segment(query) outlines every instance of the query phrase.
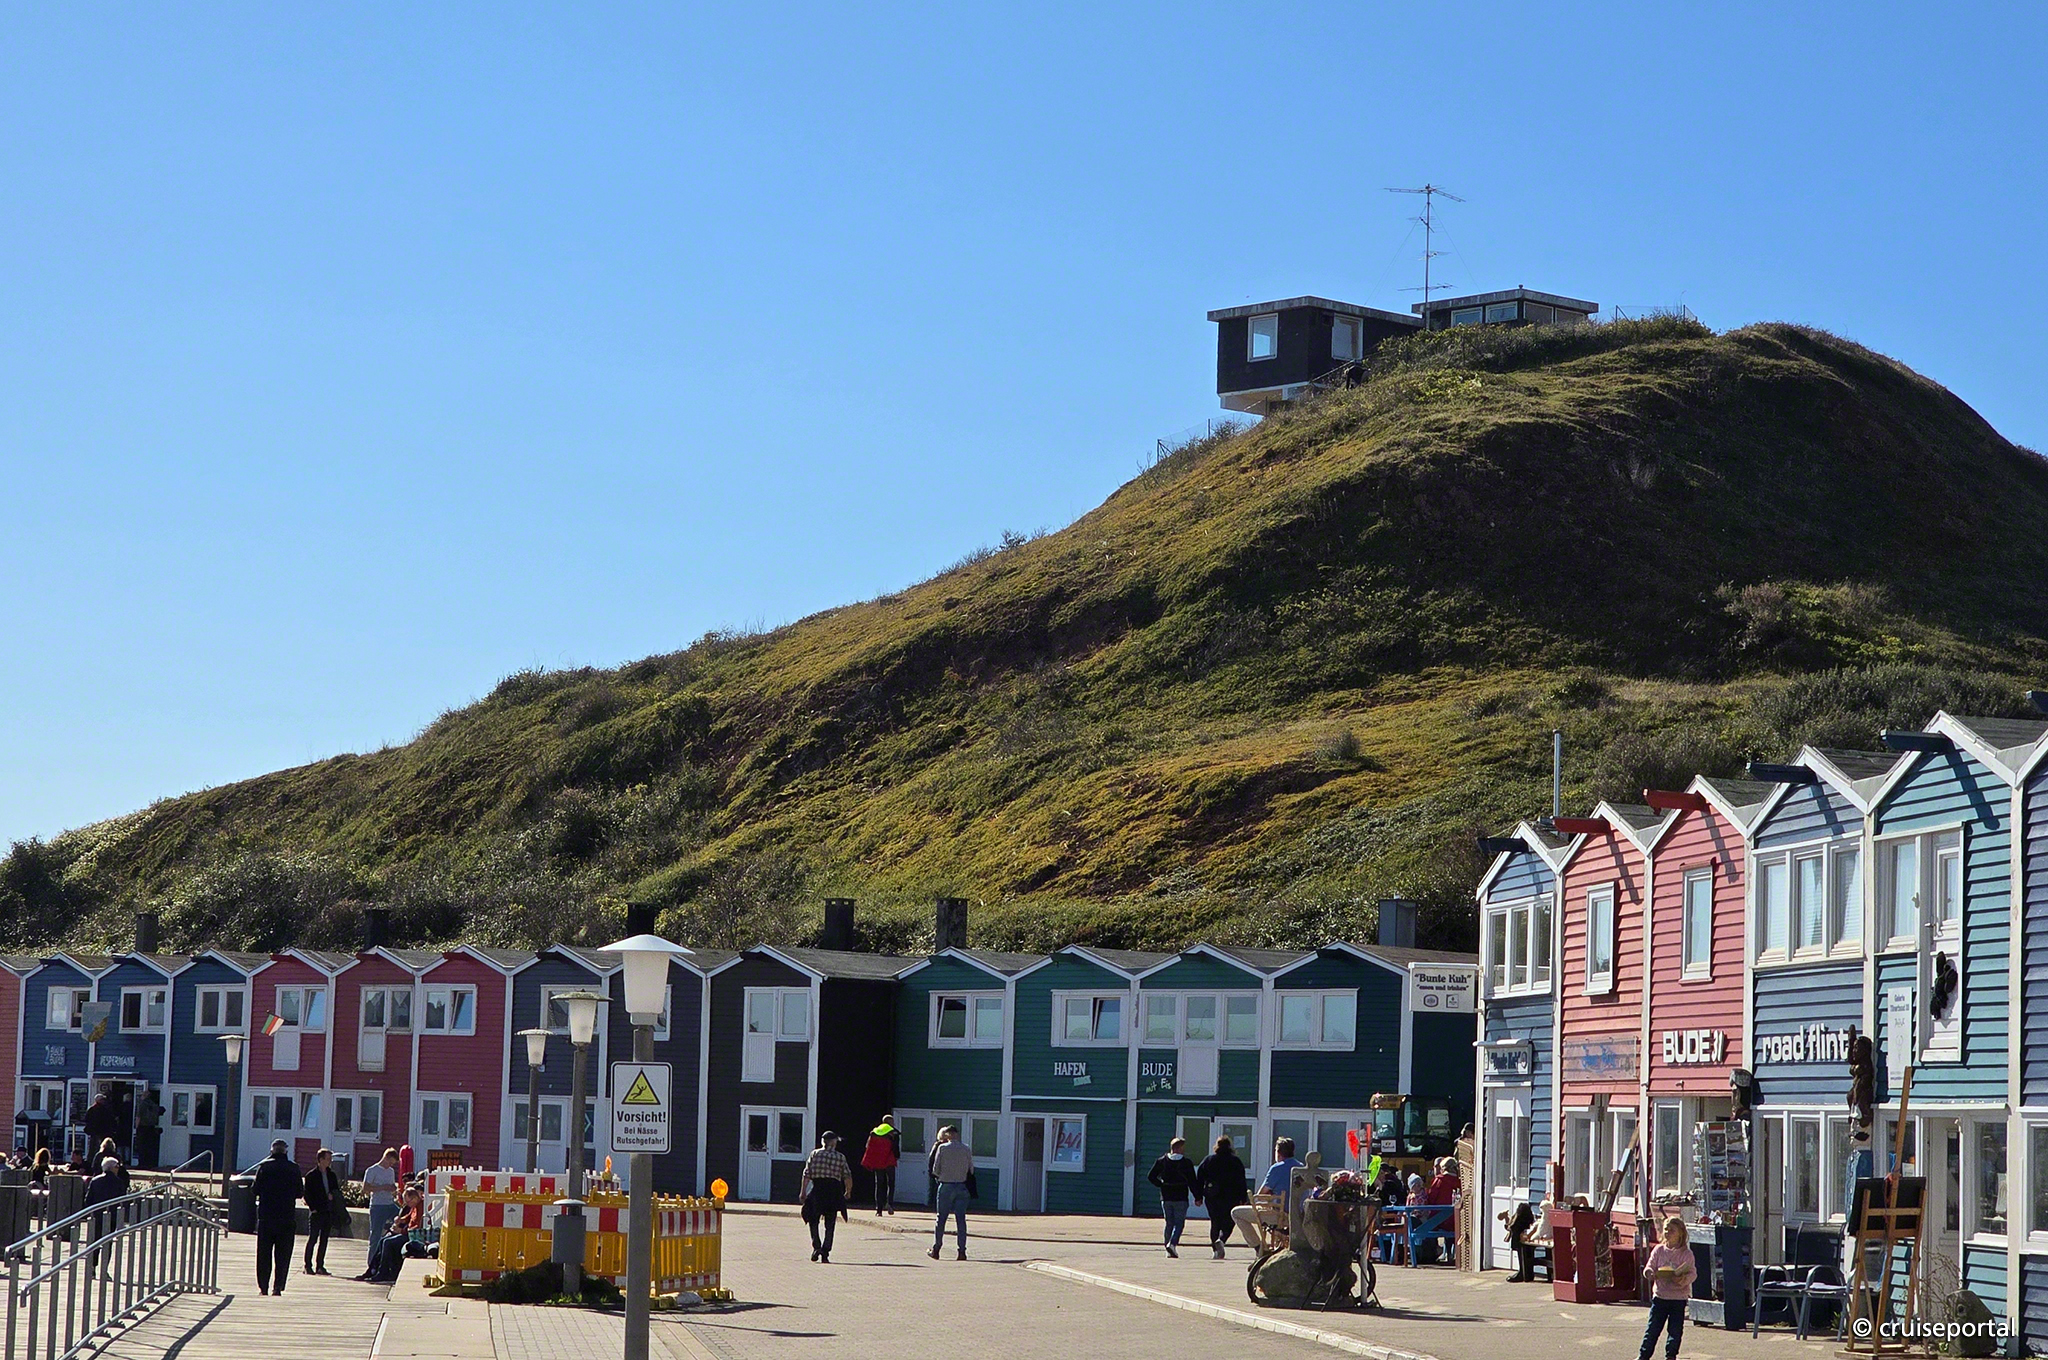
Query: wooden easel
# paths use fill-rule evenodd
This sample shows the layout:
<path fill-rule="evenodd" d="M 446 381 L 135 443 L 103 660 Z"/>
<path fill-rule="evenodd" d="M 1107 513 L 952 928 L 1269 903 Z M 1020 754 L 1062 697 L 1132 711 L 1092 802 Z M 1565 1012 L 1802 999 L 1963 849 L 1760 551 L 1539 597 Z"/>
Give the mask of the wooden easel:
<path fill-rule="evenodd" d="M 1641 1130 L 1639 1126 L 1625 1154 L 1622 1165 L 1613 1173 L 1600 1206 L 1602 1215 L 1611 1215 L 1622 1188 L 1634 1170 L 1639 1150 Z M 1611 1219 L 1601 1231 L 1595 1250 L 1595 1288 L 1599 1290 L 1612 1290 L 1617 1286 L 1613 1276 L 1612 1254 L 1615 1232 Z"/>
<path fill-rule="evenodd" d="M 1905 1068 L 1895 1132 L 1892 1168 L 1882 1179 L 1858 1183 L 1847 1354 L 1899 1355 L 1927 1352 L 1927 1343 L 1908 1340 L 1916 1313 L 1925 1207 L 1925 1179 L 1917 1177 L 1918 1202 L 1902 1205 L 1900 1193 L 1912 1068 Z M 1891 1322 L 1895 1257 L 1900 1246 L 1908 1249 L 1903 1278 L 1903 1301 L 1896 1324 L 1902 1335 L 1886 1336 L 1887 1325 Z M 1869 1268 L 1870 1246 L 1877 1246 L 1882 1261 L 1874 1287 Z"/>

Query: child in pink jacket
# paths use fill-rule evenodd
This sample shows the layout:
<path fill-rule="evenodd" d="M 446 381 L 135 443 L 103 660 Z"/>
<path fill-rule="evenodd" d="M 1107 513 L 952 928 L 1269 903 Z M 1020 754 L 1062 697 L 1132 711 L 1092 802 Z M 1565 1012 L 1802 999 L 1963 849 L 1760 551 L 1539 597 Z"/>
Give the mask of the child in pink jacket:
<path fill-rule="evenodd" d="M 1661 1244 L 1651 1251 L 1644 1268 L 1644 1276 L 1653 1286 L 1649 1318 L 1638 1360 L 1649 1360 L 1660 1329 L 1666 1333 L 1665 1360 L 1675 1360 L 1679 1353 L 1687 1306 L 1696 1269 L 1684 1223 L 1671 1217 L 1663 1223 Z"/>

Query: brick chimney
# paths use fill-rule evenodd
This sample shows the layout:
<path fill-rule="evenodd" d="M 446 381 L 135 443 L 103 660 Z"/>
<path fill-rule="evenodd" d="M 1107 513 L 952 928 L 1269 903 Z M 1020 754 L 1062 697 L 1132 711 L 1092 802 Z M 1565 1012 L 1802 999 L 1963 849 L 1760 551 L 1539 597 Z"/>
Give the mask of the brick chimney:
<path fill-rule="evenodd" d="M 966 948 L 968 944 L 968 902 L 966 898 L 938 897 L 935 901 L 935 934 L 934 953 L 951 948 Z"/>
<path fill-rule="evenodd" d="M 160 932 L 160 915 L 153 911 L 138 911 L 135 916 L 134 937 L 134 952 L 140 954 L 154 954 L 159 952 Z"/>
<path fill-rule="evenodd" d="M 825 898 L 823 904 L 824 916 L 819 947 L 830 950 L 851 951 L 855 946 L 854 920 L 855 916 L 855 898 Z"/>
<path fill-rule="evenodd" d="M 656 934 L 659 908 L 652 904 L 627 904 L 625 934 L 628 938 L 645 934 L 649 935 Z"/>
<path fill-rule="evenodd" d="M 1415 948 L 1418 905 L 1413 901 L 1396 898 L 1381 899 L 1378 905 L 1378 944 L 1386 947 Z"/>

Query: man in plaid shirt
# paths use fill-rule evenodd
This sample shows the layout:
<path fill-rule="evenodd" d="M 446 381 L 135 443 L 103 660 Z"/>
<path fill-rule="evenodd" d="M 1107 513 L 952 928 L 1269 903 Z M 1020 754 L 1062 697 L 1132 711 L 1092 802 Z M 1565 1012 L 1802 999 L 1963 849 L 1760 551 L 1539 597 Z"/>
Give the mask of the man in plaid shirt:
<path fill-rule="evenodd" d="M 844 1215 L 851 1188 L 851 1168 L 846 1158 L 838 1149 L 839 1140 L 837 1134 L 826 1130 L 820 1137 L 819 1145 L 805 1161 L 800 1182 L 802 1217 L 809 1227 L 813 1244 L 812 1260 L 828 1264 L 837 1220 Z"/>

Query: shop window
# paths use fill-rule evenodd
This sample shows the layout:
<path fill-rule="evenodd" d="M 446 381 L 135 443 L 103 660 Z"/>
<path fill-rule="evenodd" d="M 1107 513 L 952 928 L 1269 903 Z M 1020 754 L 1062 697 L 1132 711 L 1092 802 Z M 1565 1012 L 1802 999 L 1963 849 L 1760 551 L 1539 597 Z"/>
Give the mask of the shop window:
<path fill-rule="evenodd" d="M 1796 1118 L 1789 1122 L 1790 1139 L 1791 1181 L 1788 1205 L 1793 1214 L 1808 1218 L 1817 1218 L 1819 1214 L 1821 1167 L 1820 1120 Z"/>
<path fill-rule="evenodd" d="M 1676 1103 L 1659 1103 L 1653 1109 L 1653 1192 L 1660 1196 L 1682 1194 L 1685 1139 L 1682 1120 L 1682 1107 Z"/>
<path fill-rule="evenodd" d="M 1977 1234 L 2003 1237 L 2007 1231 L 2008 1220 L 2007 1127 L 2003 1121 L 1984 1121 L 1974 1124 L 1972 1215 L 1972 1231 Z"/>
<path fill-rule="evenodd" d="M 1049 1170 L 1067 1172 L 1083 1172 L 1086 1166 L 1085 1116 L 1053 1118 L 1049 1120 L 1047 1166 Z"/>

